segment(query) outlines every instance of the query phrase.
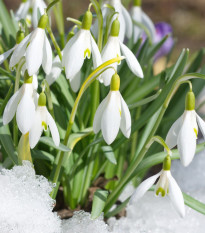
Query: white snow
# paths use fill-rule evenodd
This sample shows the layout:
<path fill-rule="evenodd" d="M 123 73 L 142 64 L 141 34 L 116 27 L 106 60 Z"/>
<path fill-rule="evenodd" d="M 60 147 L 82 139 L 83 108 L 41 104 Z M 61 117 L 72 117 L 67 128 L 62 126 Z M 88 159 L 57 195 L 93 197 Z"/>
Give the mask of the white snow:
<path fill-rule="evenodd" d="M 11 170 L 2 169 L 0 173 L 0 198 L 1 202 L 0 207 L 0 232 L 3 233 L 61 233 L 61 222 L 55 213 L 52 212 L 54 202 L 49 195 L 52 189 L 52 185 L 48 181 L 47 179 L 42 176 L 36 176 L 33 168 L 32 167 L 31 163 L 24 161 L 23 166 L 16 166 Z"/>

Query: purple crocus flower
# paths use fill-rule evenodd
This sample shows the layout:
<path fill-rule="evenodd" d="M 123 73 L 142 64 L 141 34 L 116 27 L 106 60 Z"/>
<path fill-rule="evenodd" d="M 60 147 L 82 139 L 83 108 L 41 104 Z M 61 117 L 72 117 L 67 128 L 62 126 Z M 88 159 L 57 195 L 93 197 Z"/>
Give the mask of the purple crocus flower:
<path fill-rule="evenodd" d="M 172 34 L 173 34 L 173 30 L 170 24 L 164 22 L 160 22 L 156 24 L 155 23 L 156 35 L 154 41 L 155 44 L 161 41 L 164 37 L 165 36 L 169 34 L 170 35 L 165 42 L 158 51 L 155 55 L 154 58 L 155 61 L 161 57 L 166 55 L 169 54 L 169 53 L 173 47 L 174 43 L 174 40 Z"/>

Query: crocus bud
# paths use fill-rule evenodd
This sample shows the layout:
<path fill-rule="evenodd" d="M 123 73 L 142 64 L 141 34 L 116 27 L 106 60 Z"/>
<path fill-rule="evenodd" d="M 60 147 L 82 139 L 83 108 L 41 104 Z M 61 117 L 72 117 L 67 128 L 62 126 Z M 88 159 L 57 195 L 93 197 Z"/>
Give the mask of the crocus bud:
<path fill-rule="evenodd" d="M 118 19 L 116 18 L 113 22 L 111 28 L 111 36 L 116 37 L 120 36 L 119 35 L 120 27 L 120 23 Z"/>
<path fill-rule="evenodd" d="M 185 107 L 185 109 L 191 111 L 195 109 L 195 96 L 193 92 L 191 91 L 189 91 L 186 96 Z"/>
<path fill-rule="evenodd" d="M 29 76 L 27 69 L 24 74 L 24 83 L 31 84 L 33 80 L 33 76 Z"/>
<path fill-rule="evenodd" d="M 116 72 L 112 77 L 111 81 L 110 90 L 113 91 L 119 91 L 120 85 L 120 78 L 118 74 Z"/>
<path fill-rule="evenodd" d="M 46 106 L 46 96 L 44 92 L 42 92 L 39 97 L 38 102 L 38 106 Z"/>
<path fill-rule="evenodd" d="M 42 15 L 38 23 L 38 28 L 40 28 L 45 29 L 48 23 L 49 19 L 47 14 L 43 14 L 45 15 Z"/>
<path fill-rule="evenodd" d="M 21 30 L 19 30 L 16 34 L 16 44 L 19 44 L 25 37 L 25 35 L 23 31 Z"/>
<path fill-rule="evenodd" d="M 163 163 L 163 170 L 168 171 L 170 171 L 171 165 L 171 157 L 168 155 L 167 155 L 164 160 Z"/>
<path fill-rule="evenodd" d="M 136 6 L 141 6 L 141 0 L 134 0 L 133 5 Z"/>
<path fill-rule="evenodd" d="M 90 30 L 92 23 L 92 14 L 88 9 L 84 15 L 82 23 L 82 29 L 89 30 Z"/>

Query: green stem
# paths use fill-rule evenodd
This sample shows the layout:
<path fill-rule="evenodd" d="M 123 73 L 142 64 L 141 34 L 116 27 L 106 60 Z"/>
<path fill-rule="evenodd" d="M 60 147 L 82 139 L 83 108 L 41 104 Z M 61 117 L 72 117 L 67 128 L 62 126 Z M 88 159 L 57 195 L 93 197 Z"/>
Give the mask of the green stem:
<path fill-rule="evenodd" d="M 60 1 L 61 0 L 56 0 L 52 2 L 48 5 L 48 6 L 46 10 L 47 14 L 48 12 L 54 5 Z"/>
<path fill-rule="evenodd" d="M 56 40 L 51 28 L 50 25 L 47 25 L 47 30 L 49 34 L 55 48 L 61 61 L 62 61 L 62 57 L 61 50 Z"/>

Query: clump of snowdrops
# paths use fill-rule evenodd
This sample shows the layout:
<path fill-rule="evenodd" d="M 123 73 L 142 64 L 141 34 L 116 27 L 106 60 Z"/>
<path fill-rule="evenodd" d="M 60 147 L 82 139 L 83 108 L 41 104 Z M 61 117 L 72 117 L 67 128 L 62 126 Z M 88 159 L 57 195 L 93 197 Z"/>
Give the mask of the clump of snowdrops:
<path fill-rule="evenodd" d="M 1 0 L 0 3 L 0 22 L 1 26 L 0 47 L 0 87 L 0 109 L 1 115 L 0 138 L 3 167 L 8 168 L 21 164 L 23 160 L 28 160 L 32 163 L 37 174 L 43 175 L 50 181 L 56 184 L 50 195 L 55 200 L 60 186 L 62 187 L 64 203 L 71 209 L 88 207 L 90 187 L 94 187 L 95 192 L 92 198 L 92 218 L 97 218 L 103 211 L 107 218 L 118 214 L 128 203 L 139 199 L 149 190 L 162 197 L 168 195 L 180 216 L 185 217 L 185 204 L 200 212 L 205 214 L 205 205 L 183 193 L 170 173 L 171 161 L 179 158 L 184 166 L 188 166 L 192 161 L 196 153 L 204 149 L 205 143 L 197 144 L 199 130 L 205 137 L 205 124 L 202 118 L 196 113 L 195 98 L 204 86 L 205 68 L 202 62 L 204 53 L 203 49 L 189 57 L 189 49 L 184 49 L 177 60 L 168 66 L 171 53 L 175 42 L 169 25 L 163 23 L 155 26 L 150 18 L 143 12 L 140 0 L 134 0 L 131 10 L 126 9 L 120 0 L 111 0 L 103 1 L 91 0 L 87 11 L 77 19 L 66 18 L 74 24 L 68 32 L 64 32 L 63 9 L 61 1 L 22 1 L 17 12 L 9 14 Z M 130 181 L 136 188 L 134 194 L 123 203 L 117 202 L 119 195 Z M 161 73 L 155 75 L 154 68 L 155 63 L 160 56 L 164 56 L 167 62 Z M 162 164 L 162 171 L 143 181 L 149 169 L 158 164 Z M 58 33 L 53 34 L 51 13 L 53 11 Z"/>

